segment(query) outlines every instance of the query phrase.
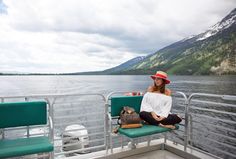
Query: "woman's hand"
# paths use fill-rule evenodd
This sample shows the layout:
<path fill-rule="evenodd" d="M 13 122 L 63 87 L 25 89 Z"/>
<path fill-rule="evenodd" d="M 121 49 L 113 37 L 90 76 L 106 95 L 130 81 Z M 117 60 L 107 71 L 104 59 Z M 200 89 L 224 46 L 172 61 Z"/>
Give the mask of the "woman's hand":
<path fill-rule="evenodd" d="M 163 120 L 165 117 L 157 116 L 155 112 L 151 112 L 152 117 L 156 120 L 159 121 Z"/>
<path fill-rule="evenodd" d="M 158 117 L 155 112 L 151 112 L 152 117 L 155 119 L 159 118 Z"/>
<path fill-rule="evenodd" d="M 156 118 L 159 118 L 155 120 L 159 121 L 161 121 L 166 118 L 161 116 Z"/>

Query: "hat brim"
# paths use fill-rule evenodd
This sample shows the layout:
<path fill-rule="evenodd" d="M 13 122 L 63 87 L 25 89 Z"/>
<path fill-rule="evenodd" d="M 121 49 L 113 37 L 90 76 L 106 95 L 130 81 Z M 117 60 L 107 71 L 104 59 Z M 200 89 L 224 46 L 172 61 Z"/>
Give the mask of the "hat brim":
<path fill-rule="evenodd" d="M 162 78 L 158 76 L 153 75 L 151 76 L 150 76 L 154 81 L 157 77 L 163 79 L 165 82 L 165 84 L 169 84 L 170 82 L 170 80 L 163 78 Z"/>

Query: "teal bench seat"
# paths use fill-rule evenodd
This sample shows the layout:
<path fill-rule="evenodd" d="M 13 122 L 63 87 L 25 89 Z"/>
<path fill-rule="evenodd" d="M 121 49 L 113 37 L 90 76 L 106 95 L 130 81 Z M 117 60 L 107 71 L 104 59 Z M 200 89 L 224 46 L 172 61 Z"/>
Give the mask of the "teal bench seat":
<path fill-rule="evenodd" d="M 31 137 L 29 138 L 23 138 L 11 140 L 0 140 L 0 158 L 14 157 L 32 154 L 42 153 L 49 152 L 53 151 L 53 145 L 49 142 L 48 137 Z"/>
<path fill-rule="evenodd" d="M 51 118 L 48 116 L 47 103 L 44 101 L 34 101 L 30 102 L 24 102 L 4 103 L 0 103 L 0 129 L 11 128 L 22 127 L 37 125 L 40 126 L 45 126 L 48 122 L 47 118 Z M 43 136 L 31 137 L 29 133 L 29 137 L 25 138 L 8 139 L 6 138 L 0 139 L 0 158 L 15 157 L 33 154 L 42 153 L 46 153 L 50 152 L 49 156 L 50 154 L 52 157 L 53 145 L 50 141 L 49 137 Z M 52 131 L 52 126 L 53 128 L 52 122 L 49 122 L 50 129 L 48 130 Z"/>
<path fill-rule="evenodd" d="M 111 97 L 111 117 L 113 118 L 119 116 L 121 111 L 124 106 L 129 106 L 134 108 L 137 113 L 139 113 L 143 96 L 122 96 L 118 97 Z M 171 129 L 158 126 L 150 125 L 145 125 L 145 124 L 140 128 L 133 128 L 127 129 L 119 128 L 118 131 L 121 134 L 126 136 L 130 138 L 134 138 L 151 135 L 159 133 L 167 132 L 173 130 Z M 179 129 L 179 125 L 177 123 L 176 125 L 176 129 Z"/>
<path fill-rule="evenodd" d="M 133 138 L 141 137 L 155 134 L 160 133 L 166 132 L 172 130 L 172 129 L 161 127 L 160 126 L 148 125 L 144 124 L 141 128 L 137 128 L 127 129 L 119 128 L 118 131 L 119 133 L 128 137 Z M 176 129 L 175 130 L 179 128 L 179 125 L 176 125 Z"/>

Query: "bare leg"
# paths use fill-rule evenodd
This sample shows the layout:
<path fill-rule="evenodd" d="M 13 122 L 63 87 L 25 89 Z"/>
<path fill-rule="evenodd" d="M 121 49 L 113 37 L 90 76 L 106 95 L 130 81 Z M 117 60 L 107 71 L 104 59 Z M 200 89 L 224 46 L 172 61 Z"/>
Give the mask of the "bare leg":
<path fill-rule="evenodd" d="M 177 128 L 173 125 L 164 125 L 160 123 L 159 126 L 166 128 L 174 129 Z"/>

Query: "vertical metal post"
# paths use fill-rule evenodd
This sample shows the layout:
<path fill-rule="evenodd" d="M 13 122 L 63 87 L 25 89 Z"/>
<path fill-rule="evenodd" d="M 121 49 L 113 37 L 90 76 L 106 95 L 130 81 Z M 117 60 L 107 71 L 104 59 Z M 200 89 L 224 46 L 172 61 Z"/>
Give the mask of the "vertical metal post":
<path fill-rule="evenodd" d="M 148 137 L 147 145 L 150 146 L 151 138 L 150 134 Z"/>
<path fill-rule="evenodd" d="M 30 135 L 29 126 L 27 126 L 27 137 L 28 139 Z"/>
<path fill-rule="evenodd" d="M 166 145 L 167 137 L 167 133 L 164 133 L 164 142 Z"/>
<path fill-rule="evenodd" d="M 28 125 L 26 129 L 27 129 L 27 138 L 31 137 L 30 136 L 30 130 L 28 129 L 30 129 Z M 25 101 L 29 101 L 30 100 L 26 97 L 25 96 Z"/>
<path fill-rule="evenodd" d="M 2 139 L 5 139 L 5 133 L 4 129 L 5 128 L 1 129 L 2 137 Z"/>
<path fill-rule="evenodd" d="M 122 150 L 124 146 L 123 143 L 123 135 L 121 135 L 121 146 Z"/>
<path fill-rule="evenodd" d="M 48 129 L 50 130 L 49 135 L 51 141 L 54 146 L 54 125 L 53 127 L 54 123 L 53 125 L 54 121 L 54 113 L 53 106 L 56 99 L 56 98 L 54 99 L 52 103 L 50 103 L 50 101 L 46 98 L 44 99 L 47 101 L 48 111 L 49 118 L 47 119 L 51 120 L 52 123 L 51 127 L 52 125 L 51 131 L 50 128 Z M 54 159 L 54 151 L 53 151 L 49 154 L 50 156 L 50 158 Z M 51 116 L 51 119 L 50 118 Z"/>
<path fill-rule="evenodd" d="M 113 153 L 113 147 L 112 134 L 112 119 L 110 122 L 110 135 L 109 133 L 110 137 L 110 145 L 111 153 Z"/>
<path fill-rule="evenodd" d="M 0 129 L 0 135 L 2 135 L 2 139 L 6 138 L 5 137 L 4 128 Z M 4 101 L 4 98 L 1 98 L 1 103 L 5 102 Z"/>
<path fill-rule="evenodd" d="M 184 140 L 184 151 L 188 150 L 187 149 L 188 139 L 188 113 L 189 101 L 189 97 L 185 102 L 185 125 Z"/>
<path fill-rule="evenodd" d="M 105 107 L 104 112 L 105 110 L 104 114 L 105 112 L 104 117 L 104 121 L 105 119 L 104 123 L 105 127 L 104 126 L 105 144 L 106 150 L 106 154 L 108 154 L 108 145 L 109 147 L 108 143 L 108 139 L 109 137 L 108 133 L 109 129 L 108 131 L 109 124 L 108 119 L 108 113 L 107 115 L 108 111 L 108 104 L 106 100 L 105 103 Z"/>
<path fill-rule="evenodd" d="M 131 141 L 131 149 L 135 149 L 136 148 L 135 141 L 133 140 L 136 140 L 132 138 Z"/>
<path fill-rule="evenodd" d="M 190 125 L 190 133 L 189 138 L 190 144 L 192 147 L 192 141 L 193 143 L 192 139 L 193 141 L 193 127 L 192 116 L 190 113 L 189 115 L 190 119 L 189 117 Z"/>
<path fill-rule="evenodd" d="M 109 95 L 106 100 L 106 110 L 107 114 L 106 112 L 107 120 L 107 137 L 109 137 L 110 143 L 110 150 L 112 154 L 113 152 L 113 148 L 112 133 L 112 118 L 110 117 L 108 117 L 108 110 L 109 105 L 108 101 L 109 99 Z M 109 118 L 110 122 L 108 122 L 108 118 Z M 108 139 L 107 141 L 107 147 L 108 145 Z"/>

